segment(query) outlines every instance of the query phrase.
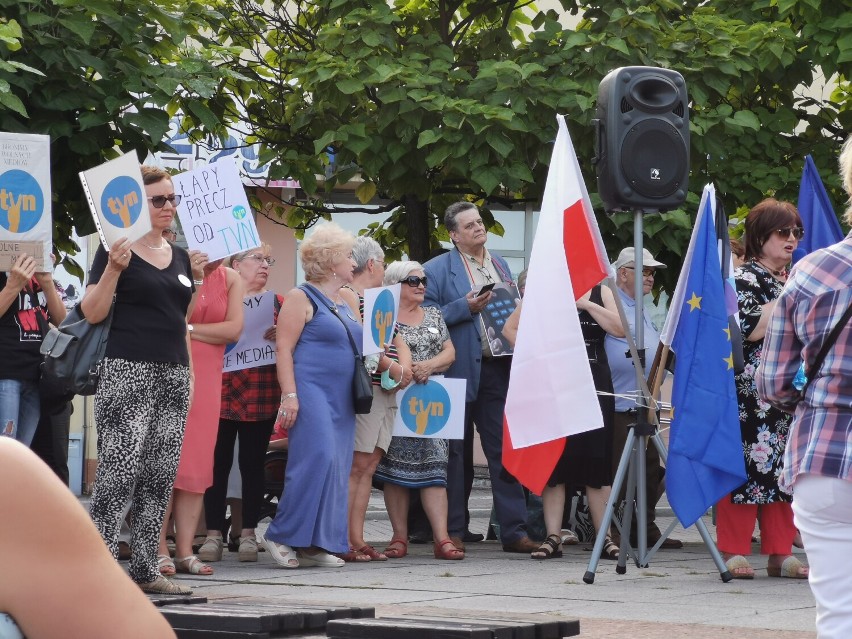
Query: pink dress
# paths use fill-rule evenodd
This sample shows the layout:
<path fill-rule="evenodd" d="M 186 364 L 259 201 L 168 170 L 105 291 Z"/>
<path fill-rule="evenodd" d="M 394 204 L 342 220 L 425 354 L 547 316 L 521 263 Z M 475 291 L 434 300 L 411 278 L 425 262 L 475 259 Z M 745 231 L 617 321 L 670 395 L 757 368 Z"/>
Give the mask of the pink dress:
<path fill-rule="evenodd" d="M 204 493 L 213 482 L 213 455 L 217 437 L 221 397 L 223 358 L 225 345 L 213 345 L 192 339 L 191 348 L 194 376 L 194 393 L 187 420 L 181 455 L 174 488 L 195 493 Z M 190 323 L 195 324 L 206 324 L 222 322 L 226 318 L 228 298 L 226 271 L 224 267 L 219 267 L 205 278 L 199 290 Z"/>

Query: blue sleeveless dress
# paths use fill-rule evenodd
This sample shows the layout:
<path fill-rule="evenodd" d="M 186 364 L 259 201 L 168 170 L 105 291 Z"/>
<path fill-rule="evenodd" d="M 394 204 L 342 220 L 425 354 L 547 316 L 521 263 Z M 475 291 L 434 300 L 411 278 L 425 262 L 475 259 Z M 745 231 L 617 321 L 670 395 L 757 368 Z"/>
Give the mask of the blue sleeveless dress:
<path fill-rule="evenodd" d="M 355 418 L 352 391 L 352 380 L 354 373 L 354 355 L 343 324 L 327 307 L 331 302 L 316 290 L 304 290 L 314 307 L 314 316 L 305 326 L 294 350 L 294 373 L 299 402 L 299 411 L 294 425 L 289 432 L 289 449 L 284 488 L 275 517 L 265 535 L 268 539 L 294 547 L 318 547 L 333 553 L 347 552 L 349 548 L 347 529 L 348 485 L 354 449 Z M 349 307 L 344 304 L 338 307 L 339 315 L 347 325 L 360 352 L 363 330 Z"/>

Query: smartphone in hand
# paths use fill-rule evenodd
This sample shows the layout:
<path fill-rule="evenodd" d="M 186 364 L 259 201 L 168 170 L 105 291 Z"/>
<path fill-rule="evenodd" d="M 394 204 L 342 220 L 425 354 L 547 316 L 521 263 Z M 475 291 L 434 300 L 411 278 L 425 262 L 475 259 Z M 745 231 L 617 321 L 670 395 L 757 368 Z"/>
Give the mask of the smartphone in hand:
<path fill-rule="evenodd" d="M 489 292 L 495 287 L 495 283 L 492 283 L 494 282 L 483 285 L 475 295 L 475 297 L 479 297 Z"/>

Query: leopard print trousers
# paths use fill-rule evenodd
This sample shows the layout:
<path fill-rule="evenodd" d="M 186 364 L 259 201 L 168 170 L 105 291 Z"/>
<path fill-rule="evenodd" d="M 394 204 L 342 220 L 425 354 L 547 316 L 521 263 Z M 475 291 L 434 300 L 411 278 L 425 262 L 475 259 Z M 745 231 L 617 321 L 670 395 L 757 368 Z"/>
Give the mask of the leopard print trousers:
<path fill-rule="evenodd" d="M 129 572 L 136 583 L 150 583 L 159 577 L 157 558 L 160 533 L 178 467 L 189 401 L 189 370 L 187 366 L 158 362 L 138 362 L 106 357 L 100 364 L 100 378 L 94 404 L 94 413 L 98 434 L 97 448 L 98 462 L 90 510 L 91 517 L 114 557 L 118 558 L 118 540 L 123 511 L 127 502 L 132 498 L 131 515 L 132 526 L 131 539 L 132 557 Z"/>

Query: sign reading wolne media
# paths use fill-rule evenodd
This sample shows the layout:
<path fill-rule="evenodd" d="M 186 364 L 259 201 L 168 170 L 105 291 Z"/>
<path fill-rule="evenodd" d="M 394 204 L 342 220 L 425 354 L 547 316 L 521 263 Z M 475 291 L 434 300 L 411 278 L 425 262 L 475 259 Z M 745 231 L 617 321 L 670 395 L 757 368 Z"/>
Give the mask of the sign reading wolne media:
<path fill-rule="evenodd" d="M 19 255 L 24 253 L 36 259 L 36 270 L 40 272 L 53 271 L 53 266 L 50 257 L 52 246 L 52 215 L 51 200 L 49 136 L 0 132 L 0 271 L 9 271 Z"/>
<path fill-rule="evenodd" d="M 182 198 L 178 214 L 188 246 L 206 253 L 211 261 L 227 257 L 236 253 L 258 247 L 260 243 L 255 223 L 236 164 L 233 160 L 225 159 L 172 177 L 176 191 Z"/>
<path fill-rule="evenodd" d="M 450 439 L 463 439 L 466 387 L 466 380 L 433 375 L 425 384 L 411 384 L 397 394 L 398 409 L 394 424 L 393 436 Z"/>
<path fill-rule="evenodd" d="M 103 247 L 108 250 L 115 241 L 122 237 L 127 237 L 131 242 L 142 237 L 152 229 L 147 203 L 147 199 L 138 159 L 134 150 L 121 156 L 79 174 Z"/>
<path fill-rule="evenodd" d="M 401 284 L 396 284 L 391 286 L 366 289 L 364 293 L 364 325 L 362 346 L 364 355 L 376 354 L 384 350 L 384 346 L 392 340 L 398 310 Z"/>
<path fill-rule="evenodd" d="M 274 305 L 275 293 L 270 290 L 260 295 L 250 295 L 244 298 L 244 328 L 237 343 L 227 344 L 223 358 L 223 372 L 231 371 L 267 365 L 276 363 L 276 354 L 274 341 L 264 338 L 264 334 L 274 325 Z"/>

